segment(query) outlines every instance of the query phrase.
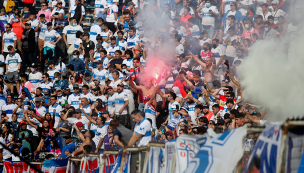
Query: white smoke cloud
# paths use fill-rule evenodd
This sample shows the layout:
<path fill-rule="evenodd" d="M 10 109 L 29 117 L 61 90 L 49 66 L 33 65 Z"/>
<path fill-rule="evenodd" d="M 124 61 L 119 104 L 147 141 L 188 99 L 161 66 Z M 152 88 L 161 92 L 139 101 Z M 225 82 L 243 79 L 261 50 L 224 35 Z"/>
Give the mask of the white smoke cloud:
<path fill-rule="evenodd" d="M 304 99 L 304 73 L 303 69 L 304 61 L 304 29 L 302 24 L 298 26 L 298 34 L 292 38 L 289 34 L 284 39 L 270 41 L 264 40 L 259 42 L 251 47 L 249 56 L 241 65 L 237 70 L 240 78 L 242 79 L 241 84 L 245 89 L 243 91 L 243 96 L 246 101 L 250 101 L 256 104 L 263 105 L 268 111 L 269 121 L 278 121 L 285 120 L 288 118 L 299 117 L 303 117 Z M 293 20 L 290 16 L 288 20 Z M 286 44 L 288 42 L 291 44 Z"/>

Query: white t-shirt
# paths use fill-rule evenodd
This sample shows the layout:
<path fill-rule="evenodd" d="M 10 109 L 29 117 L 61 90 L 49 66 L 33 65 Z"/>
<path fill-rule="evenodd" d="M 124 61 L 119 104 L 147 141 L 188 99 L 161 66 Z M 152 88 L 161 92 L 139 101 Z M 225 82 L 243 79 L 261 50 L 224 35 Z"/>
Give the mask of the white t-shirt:
<path fill-rule="evenodd" d="M 131 59 L 125 59 L 122 64 L 124 64 L 128 67 L 126 68 L 134 68 L 133 62 L 133 58 L 129 58 Z"/>
<path fill-rule="evenodd" d="M 68 98 L 68 103 L 76 109 L 80 108 L 79 107 L 80 101 L 80 94 L 77 95 L 73 93 L 74 94 L 71 94 Z"/>
<path fill-rule="evenodd" d="M 119 112 L 120 110 L 128 99 L 127 94 L 123 91 L 120 93 L 116 93 L 114 94 L 115 102 L 115 114 L 119 115 L 120 114 Z M 127 107 L 125 107 L 122 112 L 121 114 L 123 115 L 128 114 Z"/>
<path fill-rule="evenodd" d="M 29 76 L 29 81 L 33 84 L 35 91 L 36 89 L 37 88 L 42 86 L 40 86 L 42 81 L 42 79 L 41 81 L 42 77 L 42 74 L 39 72 L 35 72 L 37 73 L 30 73 Z"/>
<path fill-rule="evenodd" d="M 3 152 L 2 151 L 3 156 L 3 160 L 5 160 L 11 157 L 11 154 L 8 150 L 4 149 L 3 148 L 1 144 L 0 146 L 0 149 L 3 149 Z M 12 138 L 12 136 L 10 133 L 6 141 L 5 139 L 4 141 L 3 137 L 0 137 L 0 142 L 5 145 L 9 144 L 7 142 L 10 140 L 8 139 L 12 140 L 9 138 Z"/>
<path fill-rule="evenodd" d="M 118 6 L 114 4 L 109 5 L 108 3 L 107 5 L 107 9 L 108 7 L 106 21 L 112 23 L 116 22 L 115 16 L 114 13 L 118 13 Z"/>
<path fill-rule="evenodd" d="M 114 89 L 118 87 L 116 86 L 121 83 L 121 80 L 119 79 L 116 81 L 112 80 L 110 84 L 108 85 L 110 86 Z"/>
<path fill-rule="evenodd" d="M 275 24 L 279 21 L 279 17 L 283 16 L 281 17 L 283 17 L 287 16 L 287 12 L 286 14 L 282 9 L 278 9 L 277 11 L 273 11 L 272 14 L 273 17 L 274 15 L 274 24 Z"/>
<path fill-rule="evenodd" d="M 8 17 L 5 13 L 5 15 L 1 16 L 3 15 L 0 16 L 0 21 L 4 24 L 4 28 L 5 27 L 9 20 L 9 15 Z"/>
<path fill-rule="evenodd" d="M 214 57 L 216 61 L 216 65 L 219 61 L 220 59 L 220 57 L 224 55 L 222 49 L 221 50 L 220 46 L 216 47 L 215 49 L 213 48 L 211 49 L 211 53 L 212 52 Z"/>
<path fill-rule="evenodd" d="M 214 26 L 215 22 L 215 17 L 214 15 L 209 13 L 210 10 L 215 13 L 218 13 L 218 10 L 216 6 L 211 6 L 208 8 L 204 6 L 201 11 L 202 19 L 202 25 L 207 25 Z"/>
<path fill-rule="evenodd" d="M 69 44 L 73 44 L 75 39 L 76 39 L 76 35 L 77 31 L 79 31 L 83 32 L 83 28 L 79 25 L 75 26 L 76 27 L 69 25 L 67 26 L 65 26 L 63 30 L 63 34 L 65 34 L 67 38 L 67 43 Z"/>
<path fill-rule="evenodd" d="M 184 46 L 181 44 L 180 44 L 176 46 L 176 54 L 179 55 L 183 53 L 184 53 Z"/>
<path fill-rule="evenodd" d="M 225 3 L 224 12 L 225 13 L 229 10 L 231 10 L 230 5 L 232 2 L 236 2 L 236 0 L 224 0 L 222 1 L 227 3 Z"/>
<path fill-rule="evenodd" d="M 17 53 L 13 54 L 15 55 L 8 54 L 6 57 L 5 64 L 8 64 L 8 72 L 13 72 L 18 70 L 18 64 L 22 62 L 20 55 Z"/>
<path fill-rule="evenodd" d="M 101 138 L 105 138 L 105 137 L 107 134 L 107 130 L 108 126 L 104 125 L 102 127 L 98 127 L 95 131 L 95 129 L 92 130 L 95 132 L 95 136 L 92 140 L 96 143 L 95 144 L 97 148 L 99 142 Z M 103 147 L 103 145 L 104 147 L 103 143 L 100 148 L 101 149 L 105 148 Z"/>
<path fill-rule="evenodd" d="M 56 70 L 50 70 L 46 73 L 48 73 L 50 79 L 54 80 L 55 76 L 54 78 L 54 74 L 55 72 L 59 72 L 59 71 L 55 69 Z"/>
<path fill-rule="evenodd" d="M 45 22 L 41 22 L 39 28 L 40 32 L 39 33 L 39 39 L 40 39 L 44 40 L 45 38 L 45 31 L 47 31 L 47 24 L 46 26 L 47 22 L 46 20 Z"/>
<path fill-rule="evenodd" d="M 136 35 L 134 36 L 131 38 L 132 37 L 128 37 L 127 42 L 127 49 L 133 49 L 131 48 L 135 47 L 135 44 L 136 46 L 139 42 L 139 39 Z"/>
<path fill-rule="evenodd" d="M 40 87 L 44 90 L 47 89 L 49 89 L 50 90 L 52 86 L 53 88 L 53 83 L 52 82 L 48 82 L 46 83 L 41 83 Z"/>
<path fill-rule="evenodd" d="M 10 33 L 5 32 L 3 35 L 4 45 L 3 52 L 9 52 L 7 48 L 7 47 L 11 45 L 12 46 L 14 47 L 14 41 L 17 40 L 16 34 L 14 32 L 10 32 Z"/>
<path fill-rule="evenodd" d="M 40 20 L 35 19 L 32 21 L 33 20 L 29 20 L 31 23 L 31 27 L 32 29 L 36 29 L 37 25 L 38 27 L 39 21 Z M 38 32 L 39 31 L 35 32 L 35 37 L 38 37 Z"/>
<path fill-rule="evenodd" d="M 100 11 L 101 13 L 102 11 L 102 14 L 107 5 L 107 1 L 105 0 L 95 0 L 95 17 L 97 17 Z"/>
<path fill-rule="evenodd" d="M 136 134 L 138 133 L 142 135 L 143 135 L 136 143 L 137 147 L 147 146 L 151 140 L 151 124 L 148 120 L 147 121 L 145 117 L 141 122 L 136 124 L 134 130 Z"/>
<path fill-rule="evenodd" d="M 71 13 L 71 16 L 69 17 L 73 17 L 75 14 L 76 4 L 72 5 L 70 7 L 69 13 Z M 81 5 L 81 9 L 82 11 L 81 15 L 85 15 L 85 9 L 83 5 Z"/>
<path fill-rule="evenodd" d="M 101 85 L 105 85 L 105 79 L 109 77 L 109 75 L 108 71 L 104 69 L 100 70 L 96 69 L 93 69 L 94 77 L 95 79 L 95 77 L 99 77 L 100 79 L 100 83 Z"/>
<path fill-rule="evenodd" d="M 118 47 L 119 45 L 119 50 L 124 51 L 126 50 L 127 46 L 127 42 L 124 40 L 120 41 L 119 40 L 119 44 Z"/>
<path fill-rule="evenodd" d="M 52 41 L 55 42 L 55 39 L 59 37 L 61 35 L 59 34 L 54 30 L 52 28 L 49 32 L 49 30 L 45 31 L 45 40 L 44 47 L 48 46 L 49 47 L 54 49 L 56 46 L 56 44 L 53 44 L 51 43 Z"/>
<path fill-rule="evenodd" d="M 79 38 L 75 38 L 73 43 L 74 43 L 75 50 L 76 49 L 78 49 L 80 45 L 81 43 L 82 45 L 82 40 Z M 80 59 L 80 56 L 79 57 Z"/>
<path fill-rule="evenodd" d="M 48 111 L 51 115 L 53 118 L 53 111 L 55 108 L 55 121 L 54 128 L 56 128 L 59 122 L 60 114 L 62 110 L 62 107 L 58 104 L 54 105 L 56 106 L 51 105 L 49 106 Z"/>
<path fill-rule="evenodd" d="M 144 109 L 145 114 L 145 118 L 148 118 L 152 120 L 152 127 L 155 128 L 156 128 L 156 111 L 150 104 L 149 106 L 146 102 Z"/>
<path fill-rule="evenodd" d="M 115 99 L 114 94 L 112 95 L 109 94 L 108 97 L 108 102 L 107 100 L 108 106 L 108 110 L 111 115 L 115 110 L 114 103 L 115 105 Z"/>
<path fill-rule="evenodd" d="M 60 13 L 64 15 L 65 14 L 63 9 L 62 8 L 58 9 L 59 8 L 54 8 L 51 14 L 52 17 L 56 12 Z M 55 1 L 56 3 L 58 2 L 56 1 Z"/>
<path fill-rule="evenodd" d="M 101 36 L 102 30 L 101 32 L 101 27 L 99 25 L 95 24 L 91 26 L 90 31 L 90 40 L 94 42 L 96 46 L 97 42 L 96 37 L 99 33 Z M 96 7 L 96 2 L 98 1 L 95 1 L 95 5 Z"/>
<path fill-rule="evenodd" d="M 0 55 L 0 63 L 5 63 L 5 60 L 3 55 L 1 53 Z M 4 71 L 4 67 L 0 67 L 0 75 L 3 75 Z"/>
<path fill-rule="evenodd" d="M 193 25 L 190 29 L 190 30 L 192 37 L 197 38 L 197 40 L 200 36 L 200 31 L 198 26 L 197 25 Z"/>
<path fill-rule="evenodd" d="M 119 46 L 110 46 L 107 50 L 107 54 L 111 55 L 115 55 L 115 51 L 118 50 L 119 50 Z"/>

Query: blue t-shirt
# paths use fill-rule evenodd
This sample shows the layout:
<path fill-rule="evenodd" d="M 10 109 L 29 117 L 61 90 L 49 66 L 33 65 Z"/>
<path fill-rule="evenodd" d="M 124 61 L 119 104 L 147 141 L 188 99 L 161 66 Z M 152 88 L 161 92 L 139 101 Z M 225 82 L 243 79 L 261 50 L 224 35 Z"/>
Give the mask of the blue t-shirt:
<path fill-rule="evenodd" d="M 67 144 L 63 147 L 62 152 L 60 158 L 66 158 L 65 152 L 66 150 L 70 151 L 74 151 L 75 149 L 75 144 L 74 143 L 70 143 L 70 144 L 67 145 Z"/>

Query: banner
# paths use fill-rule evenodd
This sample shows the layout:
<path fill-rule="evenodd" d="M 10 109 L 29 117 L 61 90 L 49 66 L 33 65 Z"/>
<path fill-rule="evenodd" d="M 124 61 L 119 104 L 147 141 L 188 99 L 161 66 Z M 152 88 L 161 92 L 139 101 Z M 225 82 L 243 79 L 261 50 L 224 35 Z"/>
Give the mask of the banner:
<path fill-rule="evenodd" d="M 130 165 L 131 153 L 127 155 L 126 153 L 125 156 L 125 157 L 123 165 L 121 165 L 121 161 L 122 157 L 123 157 L 121 153 L 119 153 L 117 159 L 113 168 L 111 172 L 112 173 L 119 173 L 120 171 L 120 167 L 123 166 L 122 173 L 130 173 Z"/>
<path fill-rule="evenodd" d="M 171 140 L 166 143 L 165 144 L 165 173 L 171 173 L 172 165 L 173 165 L 174 153 L 176 153 L 175 151 L 176 143 L 175 145 L 176 140 Z M 174 167 L 173 168 L 174 170 Z"/>
<path fill-rule="evenodd" d="M 84 173 L 99 173 L 99 165 L 100 161 L 98 155 L 97 157 L 95 156 L 87 156 L 83 157 L 81 161 L 80 172 L 82 173 L 84 169 Z"/>
<path fill-rule="evenodd" d="M 147 173 L 160 173 L 165 172 L 164 159 L 164 150 L 166 149 L 159 147 L 150 147 L 149 155 L 148 160 L 148 162 Z"/>
<path fill-rule="evenodd" d="M 186 169 L 191 160 L 195 157 L 197 153 L 200 149 L 206 142 L 209 135 L 208 136 L 208 132 L 204 135 L 183 135 L 179 136 L 176 140 L 176 162 L 176 168 L 175 172 L 178 173 L 180 172 L 181 173 Z"/>
<path fill-rule="evenodd" d="M 224 172 L 231 173 L 243 155 L 244 149 L 244 139 L 247 133 L 247 127 L 239 127 L 241 128 L 234 129 L 224 133 L 216 136 L 207 140 L 206 144 L 201 147 L 199 151 L 196 155 L 190 162 L 184 173 L 211 173 Z"/>
<path fill-rule="evenodd" d="M 303 156 L 304 142 L 304 130 L 302 129 L 289 129 L 287 140 L 286 152 L 285 172 L 288 173 L 300 172 L 304 172 L 304 163 Z"/>
<path fill-rule="evenodd" d="M 9 173 L 27 173 L 28 167 L 28 165 L 26 163 L 22 162 L 5 161 L 4 161 L 4 168 L 7 170 L 4 172 Z M 29 167 L 29 173 L 36 173 L 36 172 L 33 168 Z M 41 170 L 41 165 L 37 164 L 37 166 L 35 163 L 34 167 L 35 166 L 39 169 Z"/>
<path fill-rule="evenodd" d="M 107 154 L 105 157 L 105 163 L 103 173 L 111 173 L 112 170 L 115 164 L 118 157 L 118 154 Z"/>
<path fill-rule="evenodd" d="M 282 132 L 281 127 L 282 123 L 269 123 L 264 130 L 260 135 L 253 149 L 249 159 L 248 162 L 245 172 L 248 173 L 255 172 L 259 171 L 261 173 L 276 172 L 277 164 L 279 158 L 278 157 L 281 145 Z"/>
<path fill-rule="evenodd" d="M 66 173 L 67 164 L 69 159 L 70 158 L 66 158 L 62 160 L 56 159 L 51 159 L 43 162 L 44 169 L 44 173 Z"/>

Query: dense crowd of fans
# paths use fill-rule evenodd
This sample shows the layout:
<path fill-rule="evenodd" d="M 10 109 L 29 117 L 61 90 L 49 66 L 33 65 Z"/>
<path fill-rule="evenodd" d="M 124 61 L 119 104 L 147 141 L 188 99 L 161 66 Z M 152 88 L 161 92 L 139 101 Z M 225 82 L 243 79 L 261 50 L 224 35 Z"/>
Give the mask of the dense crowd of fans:
<path fill-rule="evenodd" d="M 272 39 L 278 40 L 282 37 L 296 32 L 297 20 L 289 20 L 290 10 L 294 1 L 264 0 L 165 0 L 161 1 L 115 0 L 96 0 L 94 4 L 93 25 L 88 28 L 84 21 L 86 14 L 83 0 L 71 0 L 67 2 L 59 0 L 41 1 L 41 10 L 35 11 L 36 0 L 25 0 L 17 4 L 23 9 L 10 6 L 13 1 L 4 1 L 0 16 L 2 35 L 0 62 L 0 103 L 2 127 L 0 141 L 25 158 L 34 159 L 65 158 L 71 156 L 80 156 L 87 153 L 100 153 L 105 150 L 122 148 L 126 146 L 146 146 L 150 141 L 166 142 L 185 134 L 191 135 L 204 134 L 208 128 L 213 128 L 215 132 L 220 133 L 245 125 L 265 125 L 267 117 L 260 107 L 243 101 L 242 88 L 236 69 L 246 58 L 250 52 L 251 45 L 258 44 L 259 40 Z M 176 47 L 171 63 L 166 63 L 166 67 L 162 69 L 158 78 L 142 78 L 143 74 L 151 72 L 145 71 L 146 59 L 150 53 L 157 52 L 165 40 Z M 158 30 L 156 35 L 146 34 L 147 29 L 145 24 L 152 16 L 159 21 L 166 21 L 165 27 Z M 19 160 L 7 150 L 2 149 L 3 160 Z M 69 7 L 66 15 L 64 7 Z"/>

